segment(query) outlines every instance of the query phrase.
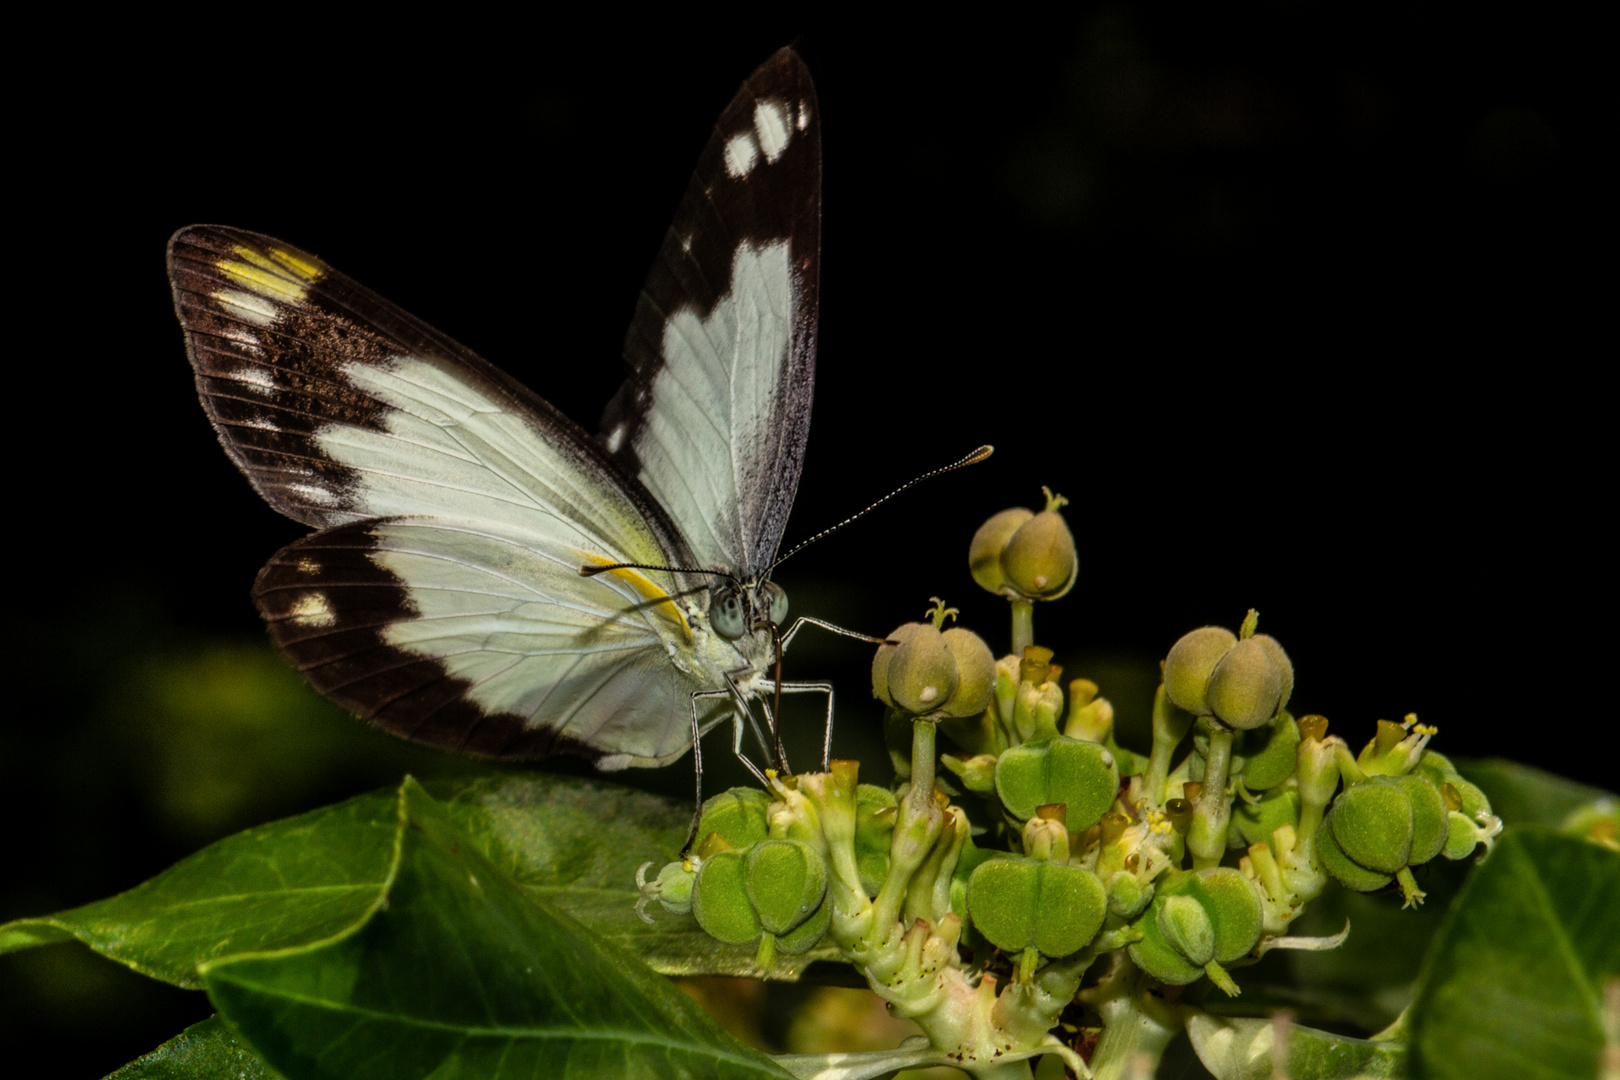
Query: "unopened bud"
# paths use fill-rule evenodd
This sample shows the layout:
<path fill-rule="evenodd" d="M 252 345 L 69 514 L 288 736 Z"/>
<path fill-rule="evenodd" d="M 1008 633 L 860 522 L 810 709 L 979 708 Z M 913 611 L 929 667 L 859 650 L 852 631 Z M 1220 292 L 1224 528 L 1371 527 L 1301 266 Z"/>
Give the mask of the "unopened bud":
<path fill-rule="evenodd" d="M 1164 663 L 1164 685 L 1171 702 L 1186 711 L 1198 716 L 1211 715 L 1213 711 L 1208 703 L 1207 690 L 1210 677 L 1220 659 L 1237 644 L 1237 637 L 1224 628 L 1211 626 L 1192 631 L 1182 636 L 1171 648 Z"/>
<path fill-rule="evenodd" d="M 896 707 L 916 715 L 939 714 L 957 689 L 956 665 L 938 630 L 930 625 L 919 623 L 894 650 L 887 665 L 886 680 L 887 699 Z M 879 680 L 874 679 L 875 690 Z"/>
<path fill-rule="evenodd" d="M 996 670 L 994 657 L 985 642 L 971 631 L 956 626 L 943 632 L 940 636 L 955 668 L 957 682 L 956 689 L 940 710 L 947 717 L 966 717 L 982 713 L 989 704 L 994 691 Z"/>
<path fill-rule="evenodd" d="M 1273 658 L 1272 651 L 1257 637 L 1239 641 L 1224 654 L 1214 667 L 1207 682 L 1206 699 L 1211 712 L 1228 726 L 1241 730 L 1256 728 L 1268 723 L 1277 713 L 1281 699 L 1282 676 Z"/>
<path fill-rule="evenodd" d="M 1003 553 L 1012 537 L 1022 525 L 1035 516 L 1033 512 L 1024 508 L 1012 508 L 996 514 L 979 527 L 971 540 L 969 556 L 970 572 L 977 583 L 986 590 L 999 595 L 1004 595 L 1009 585 L 1001 562 Z"/>
<path fill-rule="evenodd" d="M 1074 539 L 1058 510 L 1068 501 L 1047 491 L 1047 508 L 1023 523 L 1012 535 L 1002 553 L 1001 562 L 1007 583 L 1023 595 L 1032 599 L 1056 599 L 1070 590 L 1076 578 L 1077 556 Z"/>

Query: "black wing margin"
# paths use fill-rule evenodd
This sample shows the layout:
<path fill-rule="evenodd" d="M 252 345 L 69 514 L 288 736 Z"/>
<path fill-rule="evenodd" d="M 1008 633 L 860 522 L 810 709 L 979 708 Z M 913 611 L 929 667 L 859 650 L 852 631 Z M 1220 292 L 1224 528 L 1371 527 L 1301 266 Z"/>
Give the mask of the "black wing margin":
<path fill-rule="evenodd" d="M 794 50 L 783 48 L 752 74 L 721 114 L 643 289 L 624 348 L 630 376 L 605 411 L 600 439 L 628 474 L 637 475 L 670 513 L 700 561 L 749 577 L 767 569 L 780 542 L 800 475 L 809 424 L 814 375 L 819 277 L 821 156 L 819 107 L 808 71 Z"/>

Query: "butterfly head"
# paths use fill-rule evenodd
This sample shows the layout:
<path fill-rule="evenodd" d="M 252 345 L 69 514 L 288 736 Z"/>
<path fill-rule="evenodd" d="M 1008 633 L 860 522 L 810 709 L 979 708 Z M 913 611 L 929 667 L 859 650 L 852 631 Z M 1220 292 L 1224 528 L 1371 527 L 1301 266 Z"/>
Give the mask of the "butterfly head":
<path fill-rule="evenodd" d="M 720 580 L 713 586 L 709 611 L 711 623 L 720 636 L 729 640 L 737 640 L 757 630 L 780 624 L 786 619 L 788 604 L 786 593 L 780 586 L 768 580 L 757 583 L 744 583 L 728 577 Z"/>

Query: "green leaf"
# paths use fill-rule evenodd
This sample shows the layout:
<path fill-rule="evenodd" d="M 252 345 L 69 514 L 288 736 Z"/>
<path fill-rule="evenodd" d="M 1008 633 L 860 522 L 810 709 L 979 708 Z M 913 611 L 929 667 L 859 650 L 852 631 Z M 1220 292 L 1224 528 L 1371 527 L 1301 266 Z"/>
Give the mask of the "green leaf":
<path fill-rule="evenodd" d="M 1404 1048 L 1391 1043 L 1362 1040 L 1291 1024 L 1287 1044 L 1286 1075 L 1293 1080 L 1347 1080 L 1351 1078 L 1404 1076 Z M 1219 1080 L 1267 1080 L 1274 1076 L 1272 1053 L 1275 1028 L 1271 1020 L 1255 1018 L 1223 1018 L 1200 1012 L 1189 1016 L 1185 1028 L 1202 1064 Z"/>
<path fill-rule="evenodd" d="M 228 1077 L 232 1080 L 276 1080 L 280 1076 L 219 1017 L 215 1016 L 191 1026 L 179 1035 L 109 1076 L 106 1080 L 217 1080 Z"/>
<path fill-rule="evenodd" d="M 1612 793 L 1525 765 L 1503 759 L 1481 759 L 1456 761 L 1457 767 L 1464 777 L 1482 789 L 1490 800 L 1492 812 L 1507 825 L 1526 825 L 1559 826 L 1571 812 L 1602 798 L 1615 799 Z"/>
<path fill-rule="evenodd" d="M 381 1080 L 429 1074 L 465 1078 L 556 1076 L 671 1077 L 783 1077 L 781 1069 L 725 1034 L 697 1005 L 627 952 L 603 941 L 524 890 L 470 844 L 445 810 L 409 779 L 400 790 L 396 855 L 379 903 L 359 924 L 321 944 L 207 963 L 201 970 L 211 997 L 222 1015 L 290 1080 Z"/>
<path fill-rule="evenodd" d="M 358 919 L 375 901 L 390 864 L 397 812 L 392 792 L 365 795 L 310 813 L 244 831 L 217 842 L 126 893 L 61 913 L 0 926 L 0 953 L 73 938 L 143 974 L 189 988 L 199 988 L 197 965 L 226 956 L 296 947 L 329 937 Z M 674 916 L 653 905 L 651 925 L 636 916 L 638 865 L 673 856 L 683 843 L 690 810 L 668 799 L 589 779 L 528 774 L 440 782 L 428 786 L 479 850 L 517 882 L 666 974 L 759 975 L 752 948 L 720 945 L 703 933 L 691 916 Z M 779 957 L 772 978 L 795 978 L 813 961 L 837 958 L 835 948 L 826 944 L 802 955 Z"/>
<path fill-rule="evenodd" d="M 1594 1077 L 1605 1038 L 1600 1021 L 1601 981 L 1620 974 L 1620 854 L 1540 828 L 1515 828 L 1504 833 L 1494 852 L 1465 884 L 1426 959 L 1409 1020 L 1414 1076 L 1467 1080 Z"/>
<path fill-rule="evenodd" d="M 197 964 L 218 957 L 270 948 L 291 947 L 325 938 L 354 923 L 375 901 L 389 865 L 398 815 L 389 796 L 368 795 L 277 823 L 247 830 L 207 847 L 149 881 L 120 895 L 40 919 L 20 920 L 0 928 L 0 953 L 73 936 L 103 955 L 148 976 L 188 988 L 201 988 Z"/>

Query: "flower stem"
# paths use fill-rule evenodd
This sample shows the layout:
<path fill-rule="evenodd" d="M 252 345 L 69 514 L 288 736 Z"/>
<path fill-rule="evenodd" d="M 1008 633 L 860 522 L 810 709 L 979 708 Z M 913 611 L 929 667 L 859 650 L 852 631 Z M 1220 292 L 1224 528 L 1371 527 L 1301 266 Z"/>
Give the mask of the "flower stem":
<path fill-rule="evenodd" d="M 1025 648 L 1034 643 L 1033 630 L 1033 601 L 1026 599 L 1016 599 L 1011 601 L 1012 615 L 1012 643 L 1011 654 L 1016 657 L 1022 657 Z"/>
<path fill-rule="evenodd" d="M 1226 791 L 1234 734 L 1231 729 L 1216 724 L 1211 726 L 1203 785 L 1194 809 L 1194 815 L 1187 839 L 1187 848 L 1193 852 L 1195 870 L 1218 865 L 1226 850 L 1228 825 L 1230 820 L 1230 802 Z"/>
<path fill-rule="evenodd" d="M 1120 1080 L 1131 1075 L 1138 1059 L 1146 1059 L 1145 1075 L 1153 1075 L 1166 1048 L 1183 1027 L 1178 1009 L 1150 993 L 1150 981 L 1120 952 L 1114 970 L 1095 988 L 1081 995 L 1097 1008 L 1104 1022 L 1103 1032 L 1090 1061 L 1094 1080 Z"/>

